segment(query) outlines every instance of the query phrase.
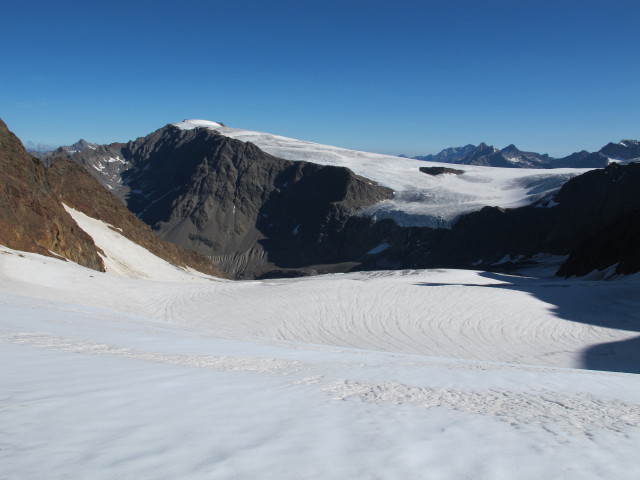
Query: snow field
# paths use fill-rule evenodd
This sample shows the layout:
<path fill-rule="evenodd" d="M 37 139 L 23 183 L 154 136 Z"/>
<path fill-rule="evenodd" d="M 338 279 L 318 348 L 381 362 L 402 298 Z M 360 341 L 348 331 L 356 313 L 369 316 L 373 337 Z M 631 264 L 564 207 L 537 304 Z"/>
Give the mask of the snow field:
<path fill-rule="evenodd" d="M 7 260 L 35 261 L 37 269 L 54 268 L 58 277 L 75 277 L 84 269 L 50 259 L 6 253 L 1 255 L 0 377 L 4 388 L 0 403 L 0 468 L 8 478 L 209 478 L 441 478 L 612 478 L 631 479 L 638 465 L 636 447 L 640 438 L 640 380 L 635 375 L 466 361 L 290 342 L 285 344 L 267 339 L 237 340 L 219 337 L 213 329 L 164 321 L 112 307 L 105 307 L 78 304 L 43 298 L 51 287 L 41 284 L 19 294 L 7 292 Z M 145 283 L 169 296 L 172 284 L 124 279 L 123 293 L 138 285 L 137 296 L 145 296 Z M 119 278 L 101 273 L 92 288 L 109 298 L 102 284 L 118 283 Z"/>
<path fill-rule="evenodd" d="M 124 279 L 95 274 L 89 281 L 60 279 L 55 273 L 51 279 L 39 274 L 39 296 L 71 302 L 85 302 L 105 308 L 116 308 L 149 318 L 205 329 L 225 338 L 305 343 L 472 360 L 570 368 L 588 368 L 585 351 L 593 345 L 631 341 L 637 337 L 638 309 L 640 302 L 632 300 L 638 282 L 565 281 L 556 279 L 541 280 L 471 271 L 435 270 L 356 273 L 287 280 L 235 282 L 214 282 L 194 277 L 198 283 L 188 283 L 188 274 L 182 273 L 185 284 L 153 282 L 127 284 Z M 12 269 L 10 276 L 14 292 L 29 287 L 33 274 L 23 267 Z M 621 354 L 620 362 L 634 364 L 640 357 L 632 351 Z M 607 325 L 615 315 L 615 325 L 627 321 L 630 328 L 613 328 Z M 88 271 L 81 269 L 77 275 L 86 277 Z M 88 290 L 79 295 L 78 289 Z"/>
<path fill-rule="evenodd" d="M 637 278 L 599 281 L 517 277 L 474 271 L 435 270 L 357 273 L 293 279 L 239 282 L 221 281 L 177 269 L 135 246 L 107 224 L 70 212 L 104 252 L 108 273 L 95 272 L 71 263 L 0 247 L 0 476 L 12 479 L 86 478 L 195 479 L 373 479 L 573 479 L 635 479 L 640 468 L 640 375 L 576 369 L 582 367 L 638 372 L 640 322 Z"/>

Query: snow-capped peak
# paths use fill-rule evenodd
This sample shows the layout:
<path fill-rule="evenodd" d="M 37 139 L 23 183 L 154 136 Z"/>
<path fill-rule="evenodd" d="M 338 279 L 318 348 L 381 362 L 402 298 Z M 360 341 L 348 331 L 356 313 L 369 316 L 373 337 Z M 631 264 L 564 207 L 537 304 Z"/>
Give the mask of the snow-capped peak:
<path fill-rule="evenodd" d="M 216 122 L 206 120 L 198 119 L 186 119 L 181 122 L 171 124 L 183 130 L 190 130 L 201 127 L 208 128 L 213 128 L 222 127 L 223 124 Z"/>

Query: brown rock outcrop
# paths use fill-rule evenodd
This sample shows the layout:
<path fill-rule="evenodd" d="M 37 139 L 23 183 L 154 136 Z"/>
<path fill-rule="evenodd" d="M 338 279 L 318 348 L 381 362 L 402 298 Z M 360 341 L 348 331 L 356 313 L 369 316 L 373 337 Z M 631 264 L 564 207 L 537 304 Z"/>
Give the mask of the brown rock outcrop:
<path fill-rule="evenodd" d="M 27 251 L 49 256 L 62 256 L 82 265 L 100 271 L 104 271 L 104 265 L 92 238 L 79 228 L 57 199 L 47 179 L 46 169 L 40 161 L 27 154 L 21 142 L 0 119 L 0 243 L 17 250 Z"/>

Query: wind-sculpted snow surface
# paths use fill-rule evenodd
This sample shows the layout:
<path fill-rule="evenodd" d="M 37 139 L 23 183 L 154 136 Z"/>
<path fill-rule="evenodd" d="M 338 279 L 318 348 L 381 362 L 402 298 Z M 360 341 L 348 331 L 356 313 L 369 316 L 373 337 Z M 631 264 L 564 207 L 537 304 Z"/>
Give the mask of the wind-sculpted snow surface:
<path fill-rule="evenodd" d="M 227 127 L 221 124 L 204 120 L 186 120 L 173 125 L 183 129 L 208 128 L 226 136 L 254 144 L 270 154 L 284 159 L 347 167 L 357 174 L 372 180 L 395 191 L 395 196 L 367 209 L 362 213 L 379 219 L 390 218 L 401 226 L 449 227 L 462 214 L 479 210 L 485 206 L 496 206 L 507 208 L 528 205 L 557 191 L 561 185 L 574 176 L 584 173 L 586 169 L 557 169 L 553 170 L 497 168 L 465 165 L 463 175 L 426 176 L 418 169 L 426 165 L 446 166 L 450 164 L 423 161 L 352 150 L 284 137 L 276 135 Z"/>
<path fill-rule="evenodd" d="M 640 348 L 618 348 L 637 341 L 640 322 L 637 277 L 606 282 L 541 279 L 452 270 L 374 272 L 270 281 L 228 282 L 185 276 L 170 281 L 124 278 L 115 272 L 100 273 L 53 259 L 0 248 L 0 264 L 0 476 L 15 479 L 74 478 L 231 478 L 532 479 L 635 479 L 640 468 L 640 375 L 569 368 L 606 366 L 623 371 L 640 371 Z M 605 351 L 593 347 L 612 345 Z"/>

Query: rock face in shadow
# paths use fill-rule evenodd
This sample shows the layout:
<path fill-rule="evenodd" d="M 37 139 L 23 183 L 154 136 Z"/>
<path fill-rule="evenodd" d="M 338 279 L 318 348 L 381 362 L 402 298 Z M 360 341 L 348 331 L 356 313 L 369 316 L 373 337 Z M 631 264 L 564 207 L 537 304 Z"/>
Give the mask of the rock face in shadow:
<path fill-rule="evenodd" d="M 444 167 L 420 167 L 419 170 L 423 173 L 435 176 L 444 174 L 448 174 L 459 175 L 464 173 L 464 170 L 457 169 Z"/>
<path fill-rule="evenodd" d="M 212 260 L 196 253 L 182 248 L 172 243 L 164 241 L 152 231 L 148 226 L 129 211 L 124 204 L 112 194 L 83 168 L 69 159 L 59 158 L 54 160 L 47 170 L 47 177 L 54 193 L 61 202 L 93 218 L 100 220 L 113 226 L 125 237 L 159 257 L 176 266 L 191 268 L 210 275 L 224 278 L 229 277 L 217 267 Z"/>
<path fill-rule="evenodd" d="M 551 248 L 558 249 L 568 244 L 573 249 L 585 239 L 599 230 L 604 228 L 617 218 L 640 207 L 640 197 L 638 193 L 640 186 L 640 163 L 632 163 L 628 165 L 612 164 L 603 169 L 590 171 L 567 182 L 560 190 L 556 196 L 556 201 L 559 205 L 558 214 L 555 224 L 550 233 Z"/>
<path fill-rule="evenodd" d="M 635 210 L 617 218 L 606 227 L 597 231 L 585 239 L 571 254 L 559 271 L 557 275 L 566 277 L 587 275 L 595 270 L 603 271 L 615 265 L 615 274 L 632 274 L 640 271 L 640 210 Z"/>
<path fill-rule="evenodd" d="M 321 265 L 313 271 L 331 270 L 331 265 L 354 260 L 344 250 L 346 223 L 361 209 L 391 197 L 391 191 L 359 176 L 344 168 L 283 160 L 267 154 L 254 145 L 226 137 L 205 128 L 185 130 L 169 125 L 148 136 L 126 144 L 114 144 L 74 153 L 68 158 L 82 165 L 121 198 L 130 210 L 151 227 L 164 239 L 214 259 L 223 269 L 238 278 L 256 277 L 273 270 L 298 269 Z M 356 247 L 361 257 L 371 247 L 373 240 L 367 240 Z M 113 183 L 113 174 L 116 170 L 121 180 L 118 184 Z M 123 160 L 114 163 L 114 157 Z"/>
<path fill-rule="evenodd" d="M 95 270 L 104 271 L 104 265 L 92 238 L 81 229 L 64 209 L 58 199 L 47 178 L 45 166 L 38 160 L 27 154 L 18 138 L 11 132 L 0 119 L 0 243 L 14 249 L 50 256 L 58 255 Z"/>

